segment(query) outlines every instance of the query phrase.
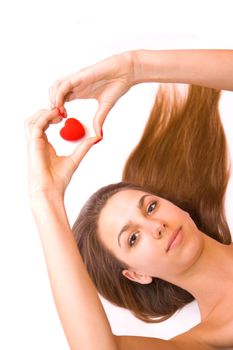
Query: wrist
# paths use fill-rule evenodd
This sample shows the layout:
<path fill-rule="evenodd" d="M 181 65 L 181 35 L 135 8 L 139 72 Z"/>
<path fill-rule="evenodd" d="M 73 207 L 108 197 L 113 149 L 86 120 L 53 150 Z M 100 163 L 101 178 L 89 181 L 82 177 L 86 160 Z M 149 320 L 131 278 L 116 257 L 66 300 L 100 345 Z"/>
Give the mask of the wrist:
<path fill-rule="evenodd" d="M 116 55 L 117 61 L 119 62 L 117 62 L 120 68 L 120 73 L 119 77 L 123 77 L 128 86 L 128 88 L 131 88 L 134 84 L 134 55 L 133 51 L 126 51 Z"/>
<path fill-rule="evenodd" d="M 41 193 L 40 195 L 34 196 L 30 199 L 31 209 L 33 217 L 37 226 L 40 237 L 44 240 L 46 236 L 56 229 L 57 232 L 61 230 L 65 230 L 68 228 L 70 231 L 70 226 L 65 207 L 64 200 L 63 196 L 55 193 Z"/>
<path fill-rule="evenodd" d="M 140 51 L 142 50 L 132 50 L 134 51 L 130 51 L 131 56 L 132 68 L 132 85 L 136 85 L 136 84 L 140 83 L 139 79 L 141 68 Z"/>
<path fill-rule="evenodd" d="M 31 208 L 32 210 L 40 205 L 44 203 L 52 203 L 50 204 L 64 203 L 64 195 L 61 193 L 60 193 L 53 191 L 40 191 L 29 195 L 29 199 Z"/>
<path fill-rule="evenodd" d="M 152 50 L 138 49 L 140 50 L 131 51 L 132 56 L 133 68 L 133 84 L 135 85 L 140 83 L 151 82 L 156 82 L 156 77 L 155 75 L 157 63 L 156 62 L 156 52 L 155 50 L 151 51 Z"/>
<path fill-rule="evenodd" d="M 132 52 L 134 65 L 134 85 L 141 83 L 152 82 L 159 83 L 175 82 L 174 75 L 179 67 L 179 63 L 176 58 L 177 54 L 177 51 L 161 50 L 154 50 L 140 49 Z"/>

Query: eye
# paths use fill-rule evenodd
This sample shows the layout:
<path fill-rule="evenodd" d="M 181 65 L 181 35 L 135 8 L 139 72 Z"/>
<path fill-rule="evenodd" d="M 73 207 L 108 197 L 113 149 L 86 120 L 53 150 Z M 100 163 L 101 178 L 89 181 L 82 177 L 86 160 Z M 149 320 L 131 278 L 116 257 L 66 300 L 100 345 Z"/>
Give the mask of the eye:
<path fill-rule="evenodd" d="M 150 204 L 147 208 L 147 214 L 149 214 L 150 215 L 153 210 L 154 210 L 157 205 L 157 201 L 155 201 L 151 203 Z M 153 208 L 152 209 L 152 210 L 149 209 Z"/>
<path fill-rule="evenodd" d="M 137 233 L 132 233 L 129 237 L 129 246 L 132 247 L 135 243 L 137 241 L 138 233 L 136 232 Z"/>

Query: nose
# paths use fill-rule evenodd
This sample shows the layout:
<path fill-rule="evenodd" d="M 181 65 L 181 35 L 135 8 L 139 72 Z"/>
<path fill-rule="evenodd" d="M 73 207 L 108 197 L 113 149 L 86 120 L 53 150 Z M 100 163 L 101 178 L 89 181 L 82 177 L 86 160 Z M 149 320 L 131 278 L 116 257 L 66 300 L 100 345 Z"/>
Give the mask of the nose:
<path fill-rule="evenodd" d="M 156 222 L 158 223 L 154 223 L 154 225 L 152 229 L 152 234 L 154 238 L 158 239 L 162 238 L 164 234 L 166 229 L 166 225 L 165 224 L 161 222 Z"/>

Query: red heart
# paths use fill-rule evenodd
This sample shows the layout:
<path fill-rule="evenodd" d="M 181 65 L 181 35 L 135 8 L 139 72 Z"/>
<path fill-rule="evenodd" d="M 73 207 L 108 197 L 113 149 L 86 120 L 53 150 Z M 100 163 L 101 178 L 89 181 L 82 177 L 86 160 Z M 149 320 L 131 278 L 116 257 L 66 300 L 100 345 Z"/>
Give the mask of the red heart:
<path fill-rule="evenodd" d="M 62 138 L 68 141 L 75 141 L 82 138 L 85 134 L 85 130 L 83 124 L 82 126 L 81 122 L 74 118 L 70 118 L 66 120 L 64 127 L 60 130 L 60 134 Z"/>

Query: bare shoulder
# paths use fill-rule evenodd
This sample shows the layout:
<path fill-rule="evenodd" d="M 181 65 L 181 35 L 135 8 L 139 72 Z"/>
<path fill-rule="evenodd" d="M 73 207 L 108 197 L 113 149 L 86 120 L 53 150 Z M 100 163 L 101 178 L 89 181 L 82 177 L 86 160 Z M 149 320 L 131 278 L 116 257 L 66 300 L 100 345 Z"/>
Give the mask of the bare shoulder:
<path fill-rule="evenodd" d="M 207 338 L 205 336 L 205 332 L 203 332 L 202 328 L 203 327 L 198 325 L 194 327 L 190 330 L 175 337 L 169 340 L 176 345 L 177 349 L 183 350 L 188 348 L 190 350 L 200 349 L 201 350 L 217 350 L 217 347 L 211 345 Z"/>
<path fill-rule="evenodd" d="M 216 348 L 211 346 L 207 344 L 203 341 L 195 336 L 195 333 L 188 331 L 169 340 L 165 340 L 156 338 L 143 337 L 131 336 L 115 336 L 117 344 L 117 348 L 120 350 L 179 350 L 216 350 Z"/>
<path fill-rule="evenodd" d="M 233 335 L 232 330 L 233 324 L 233 320 L 225 319 L 219 315 L 218 319 L 215 314 L 215 317 L 212 317 L 205 321 L 200 323 L 185 333 L 183 333 L 171 339 L 170 339 L 173 343 L 177 345 L 177 349 L 186 349 L 188 344 L 189 350 L 193 349 L 220 350 L 233 350 Z M 192 347 L 189 346 L 192 344 Z"/>
<path fill-rule="evenodd" d="M 167 340 L 155 338 L 128 336 L 116 336 L 117 349 L 122 350 L 174 350 L 233 350 L 233 321 L 232 312 L 226 312 L 228 309 L 229 299 L 227 299 L 227 309 L 221 305 L 215 311 L 215 312 L 203 321 L 186 332 Z"/>
<path fill-rule="evenodd" d="M 156 338 L 143 337 L 139 336 L 114 336 L 116 337 L 117 347 L 119 350 L 157 350 L 155 349 L 164 350 L 178 350 L 175 346 L 168 341 Z"/>

